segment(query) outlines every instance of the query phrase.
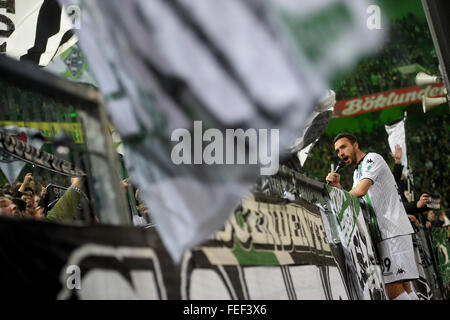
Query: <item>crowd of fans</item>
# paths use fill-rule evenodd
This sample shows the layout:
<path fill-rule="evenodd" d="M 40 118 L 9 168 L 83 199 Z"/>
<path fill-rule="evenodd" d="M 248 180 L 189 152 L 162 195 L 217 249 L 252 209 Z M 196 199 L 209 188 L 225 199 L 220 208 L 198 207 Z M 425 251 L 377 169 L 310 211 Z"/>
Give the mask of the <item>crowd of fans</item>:
<path fill-rule="evenodd" d="M 82 198 L 87 196 L 82 192 L 84 177 L 77 177 L 71 178 L 71 183 L 69 187 L 63 189 L 62 195 L 55 196 L 54 194 L 50 195 L 46 187 L 39 183 L 36 185 L 33 174 L 29 172 L 25 176 L 23 180 L 18 182 L 13 186 L 7 183 L 2 185 L 0 189 L 0 216 L 12 217 L 28 219 L 45 220 L 57 220 L 61 221 L 68 220 L 74 221 L 77 217 L 77 211 L 81 209 L 79 205 L 82 203 Z"/>
<path fill-rule="evenodd" d="M 409 72 L 417 72 L 420 70 L 413 70 L 401 72 L 399 68 L 414 64 L 417 64 L 421 70 L 431 74 L 438 74 L 438 63 L 427 23 L 421 20 L 413 14 L 410 14 L 401 18 L 392 20 L 390 24 L 388 39 L 376 53 L 376 55 L 362 60 L 355 69 L 350 74 L 336 78 L 333 82 L 333 90 L 335 90 L 338 100 L 346 99 L 415 85 L 414 79 Z"/>
<path fill-rule="evenodd" d="M 12 186 L 8 184 L 3 185 L 0 191 L 0 216 L 28 218 L 33 218 L 41 220 L 45 217 L 43 211 L 44 211 L 44 207 L 41 201 L 43 195 L 44 197 L 45 189 L 43 189 L 38 193 L 34 181 L 34 180 L 31 174 L 27 174 L 23 182 Z"/>
<path fill-rule="evenodd" d="M 410 165 L 414 173 L 414 188 L 420 192 L 428 192 L 435 191 L 443 196 L 443 205 L 448 209 L 450 200 L 448 197 L 450 190 L 449 182 L 450 178 L 449 157 L 450 146 L 448 140 L 448 130 L 450 121 L 448 113 L 444 113 L 438 117 L 423 117 L 421 123 L 409 130 L 411 133 L 408 142 Z"/>
<path fill-rule="evenodd" d="M 89 201 L 85 177 L 68 177 L 57 174 L 52 174 L 48 171 L 34 167 L 27 166 L 24 171 L 23 176 L 13 185 L 9 184 L 4 178 L 0 183 L 0 217 L 4 217 L 53 221 L 66 222 L 73 222 L 96 223 L 100 222 L 99 218 L 95 215 L 91 202 Z M 139 195 L 139 190 L 129 183 L 127 179 L 123 179 L 122 184 L 129 199 L 130 209 L 134 226 L 147 226 L 151 220 L 149 211 Z M 0 178 L 3 178 L 1 172 L 0 170 Z"/>

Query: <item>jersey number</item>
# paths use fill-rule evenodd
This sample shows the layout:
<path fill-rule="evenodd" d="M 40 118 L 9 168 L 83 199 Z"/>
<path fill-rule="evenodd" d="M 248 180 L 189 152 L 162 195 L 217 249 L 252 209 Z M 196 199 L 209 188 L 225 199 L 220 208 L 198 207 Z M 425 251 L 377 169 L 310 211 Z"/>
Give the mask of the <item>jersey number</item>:
<path fill-rule="evenodd" d="M 385 258 L 383 261 L 382 266 L 381 264 L 382 272 L 383 273 L 384 273 L 386 268 L 386 272 L 389 272 L 390 270 L 391 264 L 391 260 L 389 258 Z"/>

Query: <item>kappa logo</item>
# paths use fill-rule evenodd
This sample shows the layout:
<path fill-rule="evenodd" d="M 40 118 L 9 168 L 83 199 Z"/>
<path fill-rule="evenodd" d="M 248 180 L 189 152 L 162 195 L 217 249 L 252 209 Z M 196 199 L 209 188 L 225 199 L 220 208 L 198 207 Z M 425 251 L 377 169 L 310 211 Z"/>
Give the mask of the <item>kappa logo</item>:
<path fill-rule="evenodd" d="M 399 268 L 397 272 L 397 276 L 399 274 L 405 273 L 405 271 L 401 268 Z"/>
<path fill-rule="evenodd" d="M 373 160 L 372 159 L 368 159 L 367 162 L 368 164 L 373 163 Z"/>

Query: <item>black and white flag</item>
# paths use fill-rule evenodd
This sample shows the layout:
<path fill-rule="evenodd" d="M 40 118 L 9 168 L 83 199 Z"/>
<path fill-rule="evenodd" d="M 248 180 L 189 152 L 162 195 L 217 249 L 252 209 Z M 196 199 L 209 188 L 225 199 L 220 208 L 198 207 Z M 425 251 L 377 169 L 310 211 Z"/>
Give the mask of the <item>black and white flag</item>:
<path fill-rule="evenodd" d="M 19 60 L 28 60 L 40 66 L 45 66 L 56 56 L 60 54 L 78 41 L 72 30 L 76 25 L 76 21 L 78 17 L 69 17 L 65 9 L 60 6 L 57 0 L 9 0 L 7 1 L 0 1 L 0 53 L 2 53 Z M 79 11 L 69 8 L 73 15 L 77 16 Z"/>
<path fill-rule="evenodd" d="M 44 143 L 42 139 L 38 138 L 41 131 L 32 128 L 18 127 L 15 125 L 9 125 L 11 126 L 0 127 L 0 131 L 13 136 L 39 150 L 40 150 Z M 0 169 L 3 173 L 11 185 L 14 185 L 27 162 L 25 162 L 12 156 L 3 150 L 0 150 Z"/>
<path fill-rule="evenodd" d="M 302 168 L 307 158 L 309 152 L 322 135 L 326 132 L 330 121 L 334 112 L 334 107 L 336 103 L 336 95 L 334 91 L 329 88 L 325 94 L 318 102 L 305 125 L 303 131 L 296 139 L 290 149 L 291 152 L 296 153 Z"/>
<path fill-rule="evenodd" d="M 104 96 L 109 115 L 124 144 L 124 158 L 132 183 L 139 188 L 144 201 L 148 206 L 165 244 L 174 260 L 179 260 L 185 250 L 193 247 L 221 227 L 238 201 L 244 197 L 260 175 L 276 174 L 280 160 L 308 123 L 315 106 L 328 86 L 328 78 L 336 69 L 352 64 L 360 54 L 370 52 L 382 39 L 366 28 L 367 1 L 331 0 L 310 2 L 302 1 L 269 1 L 151 0 L 103 1 L 59 0 L 63 5 L 78 5 L 82 11 L 81 26 L 77 34 L 92 71 Z M 307 39 L 308 43 L 296 43 L 294 39 Z M 318 30 L 305 34 L 313 26 L 319 26 Z M 309 55 L 310 51 L 322 54 Z"/>

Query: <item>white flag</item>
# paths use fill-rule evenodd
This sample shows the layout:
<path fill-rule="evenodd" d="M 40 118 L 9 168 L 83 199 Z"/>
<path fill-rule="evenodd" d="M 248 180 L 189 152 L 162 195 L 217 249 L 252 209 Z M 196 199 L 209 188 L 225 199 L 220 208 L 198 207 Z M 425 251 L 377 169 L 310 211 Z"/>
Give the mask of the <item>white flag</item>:
<path fill-rule="evenodd" d="M 385 125 L 385 128 L 388 135 L 388 142 L 392 153 L 395 154 L 395 146 L 398 145 L 401 147 L 402 151 L 401 159 L 401 163 L 403 166 L 403 170 L 402 172 L 407 178 L 408 174 L 408 168 L 407 153 L 405 135 L 405 118 L 395 123 L 390 125 Z"/>
<path fill-rule="evenodd" d="M 302 168 L 308 156 L 310 151 L 314 145 L 318 140 L 317 138 L 317 140 L 307 146 L 301 150 L 297 152 L 297 156 L 299 160 Z"/>

